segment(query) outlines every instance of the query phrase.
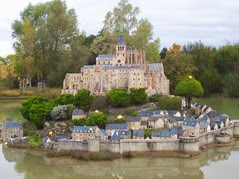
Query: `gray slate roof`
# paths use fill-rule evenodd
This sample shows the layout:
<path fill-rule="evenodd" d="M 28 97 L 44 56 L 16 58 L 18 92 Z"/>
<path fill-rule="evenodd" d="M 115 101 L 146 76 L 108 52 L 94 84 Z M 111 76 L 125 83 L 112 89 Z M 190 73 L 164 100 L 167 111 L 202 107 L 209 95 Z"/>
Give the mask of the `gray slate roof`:
<path fill-rule="evenodd" d="M 133 136 L 142 137 L 144 137 L 144 130 L 134 130 L 133 132 Z"/>
<path fill-rule="evenodd" d="M 70 137 L 66 135 L 57 135 L 56 138 L 57 143 L 59 140 L 65 140 L 70 139 Z"/>
<path fill-rule="evenodd" d="M 160 132 L 158 131 L 152 131 L 151 134 L 152 137 L 160 137 Z"/>
<path fill-rule="evenodd" d="M 134 50 L 137 49 L 133 46 L 127 46 L 126 50 Z"/>
<path fill-rule="evenodd" d="M 149 71 L 154 70 L 155 71 L 156 70 L 160 70 L 161 67 L 161 63 L 152 63 L 150 64 L 149 65 Z"/>
<path fill-rule="evenodd" d="M 161 130 L 160 132 L 160 136 L 163 137 L 171 137 L 171 132 L 168 130 Z"/>
<path fill-rule="evenodd" d="M 205 122 L 201 122 L 203 123 L 200 123 L 200 128 L 208 128 L 209 124 Z"/>
<path fill-rule="evenodd" d="M 137 116 L 144 117 L 150 116 L 151 114 L 151 112 L 149 111 L 140 111 Z"/>
<path fill-rule="evenodd" d="M 117 131 L 116 131 L 110 139 L 110 141 L 116 141 L 120 140 L 120 136 Z"/>
<path fill-rule="evenodd" d="M 183 125 L 188 126 L 194 126 L 195 127 L 196 126 L 198 122 L 197 121 L 194 117 L 190 118 L 186 118 L 183 122 Z"/>
<path fill-rule="evenodd" d="M 126 123 L 122 123 L 124 124 L 106 124 L 106 125 L 105 129 L 108 130 L 112 130 L 110 129 L 117 130 L 123 130 L 128 129 L 128 124 Z"/>
<path fill-rule="evenodd" d="M 85 115 L 87 113 L 85 112 L 81 109 L 74 109 L 72 113 L 72 115 Z"/>
<path fill-rule="evenodd" d="M 4 128 L 6 129 L 15 128 L 21 129 L 22 127 L 20 123 L 19 122 L 15 122 L 9 121 L 10 122 L 6 122 L 3 127 Z"/>
<path fill-rule="evenodd" d="M 133 117 L 127 117 L 127 122 L 139 122 L 140 121 L 140 117 L 139 116 L 135 116 Z"/>
<path fill-rule="evenodd" d="M 118 40 L 117 45 L 126 45 L 125 41 L 124 40 L 124 36 L 122 35 L 121 34 Z"/>
<path fill-rule="evenodd" d="M 104 136 L 108 136 L 105 130 L 103 129 L 101 129 L 101 131 Z"/>
<path fill-rule="evenodd" d="M 111 54 L 105 54 L 101 55 L 98 55 L 97 59 L 95 60 L 99 61 L 97 60 L 101 61 L 100 60 L 104 61 L 109 60 L 110 62 L 113 58 L 113 55 Z"/>

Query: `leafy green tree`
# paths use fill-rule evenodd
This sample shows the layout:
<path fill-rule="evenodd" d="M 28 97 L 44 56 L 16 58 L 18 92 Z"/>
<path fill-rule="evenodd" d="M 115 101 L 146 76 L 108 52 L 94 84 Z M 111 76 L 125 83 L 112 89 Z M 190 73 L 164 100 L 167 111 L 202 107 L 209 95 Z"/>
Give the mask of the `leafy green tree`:
<path fill-rule="evenodd" d="M 107 95 L 109 102 L 112 106 L 117 107 L 126 107 L 130 105 L 131 103 L 131 99 L 129 94 L 128 94 L 126 89 L 112 89 L 114 90 L 110 90 Z"/>
<path fill-rule="evenodd" d="M 159 39 L 157 39 L 153 41 L 148 43 L 145 50 L 146 54 L 147 61 L 150 63 L 159 63 L 160 61 L 160 52 L 159 54 L 160 43 Z"/>
<path fill-rule="evenodd" d="M 167 54 L 167 50 L 168 51 L 166 47 L 165 47 L 161 50 L 160 54 L 160 58 L 163 59 L 165 59 Z"/>
<path fill-rule="evenodd" d="M 90 91 L 89 91 L 85 89 L 81 89 L 75 96 L 75 106 L 79 108 L 85 110 L 83 111 L 88 111 L 90 108 L 92 100 L 93 97 L 90 95 Z"/>
<path fill-rule="evenodd" d="M 74 95 L 68 94 L 63 94 L 55 98 L 55 100 L 54 100 L 56 104 L 61 105 L 74 104 L 75 100 L 75 99 Z"/>
<path fill-rule="evenodd" d="M 95 125 L 102 129 L 106 127 L 104 126 L 108 123 L 107 116 L 106 114 L 98 112 L 99 113 L 94 112 L 92 113 L 90 113 L 89 117 L 87 119 L 87 124 L 91 126 L 94 126 Z"/>
<path fill-rule="evenodd" d="M 162 96 L 158 98 L 158 105 L 159 109 L 164 110 L 181 110 L 181 99 L 179 97 L 175 96 Z"/>
<path fill-rule="evenodd" d="M 223 88 L 222 78 L 220 74 L 218 74 L 216 70 L 212 68 L 213 69 L 206 69 L 204 73 L 200 78 L 199 80 L 201 83 L 204 90 L 204 94 L 216 93 L 217 92 L 222 92 Z"/>
<path fill-rule="evenodd" d="M 146 95 L 145 90 L 144 88 L 140 88 L 136 89 L 137 88 L 131 88 L 130 91 L 131 102 L 135 104 L 143 104 L 147 102 L 147 93 Z"/>
<path fill-rule="evenodd" d="M 191 107 L 191 103 L 192 97 L 198 97 L 202 96 L 204 91 L 201 85 L 201 83 L 191 76 L 186 76 L 183 80 L 178 83 L 176 87 L 175 92 L 176 95 L 185 97 L 187 100 L 187 107 L 189 108 Z"/>
<path fill-rule="evenodd" d="M 88 122 L 86 119 L 82 118 L 83 119 L 76 119 L 72 120 L 73 125 L 76 126 L 81 126 L 88 125 L 87 121 Z"/>
<path fill-rule="evenodd" d="M 170 81 L 170 88 L 171 92 L 173 92 L 177 84 L 182 80 L 185 75 L 187 75 L 191 74 L 197 70 L 197 69 L 194 65 L 193 61 L 193 57 L 191 55 L 181 52 L 177 53 L 167 55 L 166 59 L 164 60 L 163 61 L 164 68 L 165 70 L 165 74 Z"/>
<path fill-rule="evenodd" d="M 104 22 L 104 29 L 105 29 L 110 32 L 117 32 L 120 28 L 121 21 L 125 26 L 125 30 L 127 35 L 137 26 L 138 22 L 137 18 L 136 17 L 140 12 L 139 8 L 138 7 L 134 7 L 127 1 L 129 0 L 120 0 L 120 1 L 116 7 L 114 7 L 113 11 L 110 11 L 106 14 Z"/>
<path fill-rule="evenodd" d="M 45 98 L 37 96 L 30 98 L 24 102 L 23 101 L 21 108 L 20 106 L 20 111 L 22 115 L 26 120 L 30 121 L 39 129 L 43 128 L 44 122 L 46 119 L 50 118 L 50 113 L 55 106 L 55 103 L 52 102 Z"/>
<path fill-rule="evenodd" d="M 226 76 L 225 76 L 223 80 L 224 88 L 224 89 L 226 93 L 229 97 L 239 98 L 239 73 L 237 72 L 234 72 L 230 73 Z"/>
<path fill-rule="evenodd" d="M 14 45 L 16 52 L 21 60 L 24 61 L 20 67 L 30 68 L 24 63 L 25 57 L 32 57 L 34 64 L 33 66 L 38 68 L 31 68 L 33 71 L 31 78 L 37 78 L 37 81 L 42 81 L 44 80 L 48 82 L 50 86 L 61 86 L 66 72 L 76 72 L 85 63 L 87 58 L 91 55 L 90 50 L 84 44 L 84 35 L 80 35 L 77 25 L 77 17 L 73 9 L 68 9 L 65 2 L 61 0 L 54 0 L 50 2 L 41 3 L 34 5 L 29 4 L 22 12 L 19 20 L 15 20 L 12 25 L 13 35 L 16 41 Z"/>
<path fill-rule="evenodd" d="M 126 119 L 123 117 L 121 118 L 116 118 L 114 121 L 114 123 L 118 124 L 122 123 L 126 123 Z"/>

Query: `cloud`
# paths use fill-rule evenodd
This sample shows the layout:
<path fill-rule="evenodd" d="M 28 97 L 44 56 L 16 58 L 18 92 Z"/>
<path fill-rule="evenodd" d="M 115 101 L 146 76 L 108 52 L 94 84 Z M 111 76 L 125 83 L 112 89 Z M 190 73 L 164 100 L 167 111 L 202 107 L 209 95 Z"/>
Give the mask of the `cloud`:
<path fill-rule="evenodd" d="M 239 38 L 238 32 L 239 28 L 239 20 L 238 22 L 239 15 L 238 11 L 239 7 L 239 1 L 235 0 L 185 0 L 129 0 L 134 6 L 138 6 L 141 10 L 140 18 L 148 18 L 154 27 L 154 36 L 161 38 L 161 48 L 165 46 L 167 47 L 171 46 L 174 42 L 184 44 L 200 40 L 205 43 L 216 46 L 222 45 L 228 42 L 236 42 Z M 67 0 L 66 2 L 69 8 L 74 8 L 78 16 L 79 28 L 82 32 L 83 29 L 87 34 L 97 34 L 99 30 L 103 27 L 103 21 L 106 13 L 115 7 L 120 0 Z M 11 35 L 11 25 L 14 20 L 19 18 L 20 12 L 27 6 L 30 1 L 33 4 L 49 1 L 49 0 L 5 0 L 0 2 L 0 49 L 0 57 L 13 51 L 11 47 L 13 42 Z"/>

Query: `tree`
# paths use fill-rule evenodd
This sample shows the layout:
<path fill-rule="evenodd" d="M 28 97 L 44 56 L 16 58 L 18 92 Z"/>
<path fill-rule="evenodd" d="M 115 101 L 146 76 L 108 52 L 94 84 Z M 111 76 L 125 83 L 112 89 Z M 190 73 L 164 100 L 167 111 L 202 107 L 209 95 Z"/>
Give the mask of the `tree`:
<path fill-rule="evenodd" d="M 75 100 L 75 99 L 74 95 L 68 94 L 63 94 L 61 95 L 56 98 L 55 98 L 54 102 L 59 105 L 61 105 L 74 104 Z"/>
<path fill-rule="evenodd" d="M 92 114 L 91 112 L 87 120 L 87 124 L 91 126 L 95 126 L 95 125 L 102 129 L 106 127 L 104 126 L 108 123 L 107 116 L 106 114 L 98 112 L 99 113 L 94 112 Z"/>
<path fill-rule="evenodd" d="M 198 97 L 202 96 L 204 91 L 201 85 L 201 83 L 191 76 L 186 76 L 183 80 L 178 83 L 175 90 L 175 94 L 179 96 L 184 96 L 187 100 L 187 107 L 189 108 L 191 107 L 191 103 L 192 97 Z"/>
<path fill-rule="evenodd" d="M 150 63 L 159 63 L 160 61 L 160 56 L 159 51 L 160 43 L 159 39 L 157 39 L 153 41 L 148 43 L 146 47 L 146 51 L 145 49 L 147 61 Z"/>
<path fill-rule="evenodd" d="M 107 95 L 109 102 L 112 106 L 117 107 L 126 107 L 130 105 L 131 101 L 130 95 L 128 94 L 126 89 L 112 89 L 114 90 L 110 90 Z"/>
<path fill-rule="evenodd" d="M 170 88 L 171 92 L 173 92 L 177 84 L 182 80 L 185 75 L 187 75 L 191 74 L 197 70 L 197 69 L 194 65 L 193 61 L 193 57 L 191 55 L 181 52 L 180 53 L 168 55 L 167 56 L 165 60 L 163 60 L 164 70 L 165 68 L 165 74 L 170 81 Z"/>
<path fill-rule="evenodd" d="M 84 41 L 84 35 L 80 35 L 77 25 L 77 17 L 75 11 L 72 9 L 68 9 L 65 2 L 61 0 L 52 0 L 54 1 L 33 5 L 29 4 L 27 8 L 22 11 L 19 20 L 15 20 L 12 25 L 13 35 L 16 41 L 14 45 L 16 53 L 19 55 L 21 60 L 24 61 L 26 57 L 30 57 L 33 59 L 35 68 L 31 68 L 34 72 L 34 76 L 31 78 L 35 78 L 39 81 L 44 81 L 48 82 L 50 86 L 61 86 L 66 72 L 74 72 L 79 71 L 80 67 L 85 63 L 87 58 L 91 55 L 89 48 L 83 45 Z M 28 69 L 23 61 L 21 68 L 23 66 Z"/>
<path fill-rule="evenodd" d="M 204 73 L 200 78 L 199 80 L 201 83 L 204 90 L 204 94 L 216 93 L 217 92 L 222 92 L 223 88 L 222 78 L 220 74 L 218 74 L 218 72 L 213 68 L 211 69 L 206 69 Z"/>
<path fill-rule="evenodd" d="M 238 72 L 235 71 L 235 72 L 230 73 L 226 76 L 225 76 L 223 80 L 224 88 L 225 91 L 228 96 L 231 97 L 238 98 L 239 96 L 239 77 Z"/>
<path fill-rule="evenodd" d="M 176 54 L 180 52 L 181 48 L 181 45 L 179 44 L 174 43 L 172 46 L 167 52 L 168 55 L 172 54 Z"/>
<path fill-rule="evenodd" d="M 34 96 L 23 102 L 21 108 L 20 106 L 20 111 L 23 117 L 27 120 L 32 122 L 38 129 L 42 129 L 44 124 L 44 121 L 50 117 L 50 113 L 55 106 L 55 103 L 52 102 L 45 98 L 37 96 Z"/>
<path fill-rule="evenodd" d="M 181 99 L 179 97 L 175 96 L 163 96 L 159 97 L 158 101 L 158 105 L 159 109 L 164 110 L 181 110 Z"/>
<path fill-rule="evenodd" d="M 89 91 L 85 89 L 81 89 L 75 96 L 75 106 L 79 108 L 85 110 L 83 111 L 88 111 L 90 108 L 92 100 L 92 96 L 90 95 L 90 91 Z"/>
<path fill-rule="evenodd" d="M 167 54 L 167 50 L 168 51 L 166 47 L 165 47 L 161 50 L 160 54 L 160 58 L 163 59 L 165 59 Z"/>
<path fill-rule="evenodd" d="M 136 17 L 140 12 L 139 8 L 138 7 L 134 7 L 127 1 L 129 0 L 120 0 L 120 1 L 116 7 L 114 7 L 113 11 L 110 11 L 106 14 L 104 22 L 104 29 L 105 29 L 110 32 L 118 32 L 118 31 L 120 28 L 120 24 L 123 23 L 125 27 L 125 34 L 129 35 L 132 30 L 137 27 L 138 21 Z"/>
<path fill-rule="evenodd" d="M 144 88 L 140 88 L 136 89 L 137 88 L 131 88 L 130 91 L 130 95 L 132 103 L 137 104 L 143 104 L 147 102 L 147 93 L 146 95 L 145 90 Z"/>

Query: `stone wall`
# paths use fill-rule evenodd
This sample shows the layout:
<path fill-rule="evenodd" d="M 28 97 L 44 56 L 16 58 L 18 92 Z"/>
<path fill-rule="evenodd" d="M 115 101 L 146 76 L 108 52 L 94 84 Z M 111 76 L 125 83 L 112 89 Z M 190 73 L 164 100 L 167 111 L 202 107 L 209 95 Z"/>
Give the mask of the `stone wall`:
<path fill-rule="evenodd" d="M 102 151 L 106 151 L 119 153 L 130 152 L 128 151 L 135 152 L 171 152 L 194 153 L 199 153 L 201 148 L 207 145 L 220 142 L 219 141 L 228 141 L 228 137 L 235 136 L 239 136 L 239 122 L 238 124 L 234 124 L 219 130 L 212 131 L 205 134 L 202 134 L 198 137 L 185 137 L 178 139 L 171 140 L 149 139 L 125 139 L 118 141 L 100 141 L 99 139 L 89 140 L 87 143 L 83 142 L 69 140 L 67 141 L 59 141 L 59 146 L 58 146 L 60 150 L 78 150 L 96 152 Z M 221 135 L 221 133 L 227 133 L 227 135 Z"/>

